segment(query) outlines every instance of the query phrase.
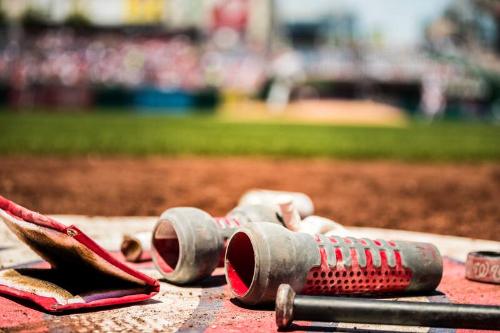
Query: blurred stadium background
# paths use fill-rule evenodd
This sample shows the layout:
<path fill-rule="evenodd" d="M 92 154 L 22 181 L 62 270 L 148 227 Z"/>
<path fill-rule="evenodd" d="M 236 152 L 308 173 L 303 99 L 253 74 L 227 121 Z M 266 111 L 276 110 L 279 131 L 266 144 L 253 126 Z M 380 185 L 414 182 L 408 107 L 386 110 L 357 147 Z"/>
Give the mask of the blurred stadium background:
<path fill-rule="evenodd" d="M 31 207 L 48 212 L 91 214 L 157 214 L 171 205 L 195 205 L 218 214 L 226 213 L 244 189 L 255 186 L 307 191 L 319 202 L 319 214 L 341 218 L 343 223 L 401 228 L 495 238 L 500 212 L 497 202 L 500 185 L 500 2 L 493 0 L 425 0 L 419 1 L 325 0 L 145 0 L 0 0 L 0 192 Z M 261 161 L 262 155 L 291 158 L 292 162 Z M 345 193 L 327 185 L 344 177 L 348 179 L 335 185 L 353 189 Z M 374 198 L 372 206 L 366 205 L 356 193 Z M 312 158 L 351 159 L 347 162 L 306 160 Z M 383 198 L 386 193 L 400 208 L 390 208 Z M 142 158 L 147 155 L 168 156 L 161 161 Z M 218 155 L 227 159 L 199 158 L 192 155 Z M 232 194 L 221 191 L 227 184 L 233 184 Z M 169 184 L 177 177 L 186 177 L 172 188 Z M 386 160 L 390 162 L 355 162 L 351 160 Z M 171 155 L 182 155 L 189 163 L 178 160 Z M 457 217 L 457 206 L 466 211 Z M 194 178 L 193 171 L 207 176 Z M 136 203 L 147 202 L 151 210 Z M 319 179 L 327 183 L 310 185 Z M 408 165 L 393 160 L 412 161 Z M 252 165 L 262 173 L 247 168 Z"/>
<path fill-rule="evenodd" d="M 394 0 L 389 2 L 316 0 L 306 6 L 299 0 L 112 0 L 108 1 L 50 0 L 0 0 L 0 102 L 3 121 L 1 151 L 9 153 L 47 151 L 56 153 L 89 152 L 127 152 L 127 145 L 104 138 L 87 139 L 94 134 L 78 126 L 85 123 L 90 128 L 104 128 L 120 137 L 115 122 L 134 128 L 137 114 L 188 115 L 212 115 L 205 123 L 224 130 L 220 122 L 257 122 L 342 124 L 404 127 L 410 131 L 370 131 L 365 134 L 373 139 L 356 145 L 359 130 L 350 136 L 339 130 L 340 137 L 319 136 L 315 142 L 326 149 L 309 149 L 286 143 L 289 149 L 271 149 L 273 153 L 365 157 L 388 156 L 406 158 L 460 159 L 447 142 L 438 139 L 444 127 L 464 149 L 463 158 L 498 159 L 498 129 L 489 125 L 500 120 L 500 6 L 496 0 L 446 0 L 405 3 Z M 70 126 L 66 118 L 53 115 L 42 121 L 22 113 L 47 114 L 56 110 L 59 114 L 114 111 L 114 119 L 95 116 L 78 123 L 72 134 L 57 142 L 58 128 Z M 265 128 L 241 125 L 241 135 L 231 135 L 233 149 L 226 152 L 269 153 L 267 148 L 234 148 L 244 133 L 266 132 Z M 415 120 L 465 120 L 474 122 L 474 126 L 414 127 Z M 204 126 L 204 121 L 174 123 L 172 119 L 161 117 L 151 121 L 165 130 Z M 401 154 L 392 154 L 391 138 L 414 134 L 418 143 L 397 149 Z M 152 141 L 144 143 L 143 152 L 162 153 L 180 152 L 178 148 Z M 186 152 L 225 153 L 223 139 L 220 144 L 210 144 L 211 148 L 186 145 Z M 352 153 L 336 148 L 340 143 L 352 147 Z M 385 148 L 370 144 L 389 141 Z M 44 136 L 44 130 L 55 134 L 55 138 Z M 440 146 L 440 152 L 433 153 L 433 144 Z M 473 141 L 478 152 L 469 151 Z M 30 129 L 21 134 L 15 127 Z M 395 147 L 403 142 L 392 140 Z"/>
<path fill-rule="evenodd" d="M 421 113 L 430 117 L 436 116 L 493 119 L 500 117 L 499 62 L 500 42 L 500 6 L 496 0 L 440 0 L 415 3 L 317 0 L 305 7 L 300 1 L 268 0 L 112 0 L 108 1 L 50 0 L 1 0 L 0 27 L 0 103 L 15 108 L 37 107 L 152 108 L 167 112 L 183 112 L 191 108 L 216 108 L 224 102 L 251 98 L 265 102 L 266 108 L 279 114 L 292 101 L 340 98 L 346 100 L 368 100 L 390 104 L 410 114 Z M 317 104 L 304 104 L 292 111 L 316 113 L 328 113 L 328 108 Z M 390 119 L 397 118 L 392 108 L 381 108 L 372 111 Z M 370 116 L 368 108 L 353 103 L 352 107 L 361 109 L 361 118 Z"/>

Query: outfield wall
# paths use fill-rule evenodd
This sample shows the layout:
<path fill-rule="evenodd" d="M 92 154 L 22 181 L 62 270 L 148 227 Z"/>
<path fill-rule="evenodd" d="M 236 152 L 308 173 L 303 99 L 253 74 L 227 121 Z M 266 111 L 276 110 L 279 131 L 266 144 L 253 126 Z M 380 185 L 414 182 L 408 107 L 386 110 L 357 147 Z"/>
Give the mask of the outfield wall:
<path fill-rule="evenodd" d="M 120 108 L 173 110 L 180 112 L 195 109 L 213 110 L 220 104 L 219 90 L 208 88 L 191 91 L 176 89 L 162 89 L 151 87 L 128 88 L 120 87 L 90 87 L 86 86 L 68 87 L 57 85 L 49 85 L 35 86 L 25 89 L 19 90 L 0 85 L 0 105 L 6 105 L 16 108 L 46 107 Z"/>

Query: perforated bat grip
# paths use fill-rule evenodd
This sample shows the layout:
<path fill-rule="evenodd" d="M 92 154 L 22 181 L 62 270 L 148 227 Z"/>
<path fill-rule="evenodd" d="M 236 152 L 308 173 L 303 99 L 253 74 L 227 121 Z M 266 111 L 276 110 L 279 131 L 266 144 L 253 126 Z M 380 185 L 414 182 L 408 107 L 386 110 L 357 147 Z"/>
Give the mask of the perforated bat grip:
<path fill-rule="evenodd" d="M 380 240 L 358 239 L 351 237 L 343 238 L 334 236 L 328 237 L 316 234 L 315 239 L 318 244 L 318 249 L 321 259 L 321 265 L 313 267 L 308 271 L 306 282 L 301 293 L 314 295 L 323 294 L 345 294 L 391 292 L 396 292 L 406 290 L 410 284 L 412 276 L 412 270 L 404 264 L 404 254 L 396 242 Z"/>

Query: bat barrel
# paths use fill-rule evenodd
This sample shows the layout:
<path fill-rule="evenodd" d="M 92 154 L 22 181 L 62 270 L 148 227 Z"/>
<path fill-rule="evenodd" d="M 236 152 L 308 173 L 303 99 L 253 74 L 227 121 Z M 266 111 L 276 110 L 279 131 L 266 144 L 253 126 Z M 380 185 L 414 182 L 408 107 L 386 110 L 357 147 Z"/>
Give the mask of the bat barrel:
<path fill-rule="evenodd" d="M 340 297 L 308 296 L 296 295 L 289 285 L 282 285 L 279 290 L 276 302 L 276 317 L 277 325 L 281 328 L 289 326 L 293 320 L 304 320 L 308 321 L 383 324 L 411 326 L 419 326 L 482 329 L 500 329 L 500 306 L 495 306 L 460 304 L 434 303 L 395 301 Z"/>

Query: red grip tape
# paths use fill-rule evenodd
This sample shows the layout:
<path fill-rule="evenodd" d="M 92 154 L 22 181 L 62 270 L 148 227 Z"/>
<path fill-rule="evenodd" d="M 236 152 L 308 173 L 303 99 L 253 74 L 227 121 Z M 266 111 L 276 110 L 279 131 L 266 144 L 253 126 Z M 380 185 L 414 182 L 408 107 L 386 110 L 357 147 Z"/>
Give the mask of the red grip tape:
<path fill-rule="evenodd" d="M 386 250 L 380 241 L 374 241 L 374 246 L 366 247 L 368 243 L 364 239 L 359 240 L 352 238 L 344 238 L 344 244 L 339 244 L 338 240 L 334 238 L 329 238 L 332 244 L 334 253 L 330 253 L 336 257 L 336 265 L 332 267 L 328 264 L 327 253 L 325 247 L 319 246 L 319 251 L 321 259 L 321 265 L 314 267 L 307 273 L 306 283 L 301 293 L 313 295 L 324 294 L 347 294 L 370 293 L 383 293 L 403 291 L 409 286 L 412 276 L 412 271 L 403 266 L 400 250 L 396 249 L 391 249 L 395 255 L 395 267 L 389 267 Z M 366 257 L 366 266 L 361 266 L 358 259 L 358 252 L 361 249 L 355 245 L 362 245 L 364 248 L 364 253 Z M 345 260 L 340 246 L 348 246 L 351 262 L 349 266 L 345 265 Z M 381 263 L 379 267 L 374 265 L 372 257 L 372 251 L 377 251 L 380 255 Z M 392 247 L 396 247 L 395 242 L 388 242 L 387 244 Z M 321 244 L 320 238 L 316 236 L 316 241 Z"/>

